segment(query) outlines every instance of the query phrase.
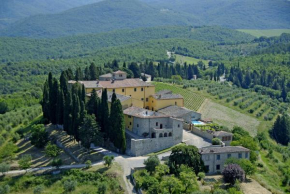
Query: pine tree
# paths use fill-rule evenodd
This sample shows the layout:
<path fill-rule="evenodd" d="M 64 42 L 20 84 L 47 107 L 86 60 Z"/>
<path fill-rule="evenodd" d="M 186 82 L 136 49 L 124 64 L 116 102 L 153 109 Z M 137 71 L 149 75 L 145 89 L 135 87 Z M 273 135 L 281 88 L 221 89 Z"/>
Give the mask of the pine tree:
<path fill-rule="evenodd" d="M 46 119 L 49 123 L 50 119 L 50 114 L 49 110 L 50 112 L 49 96 L 49 87 L 47 79 L 44 85 L 43 92 L 42 107 L 43 115 L 44 119 Z"/>
<path fill-rule="evenodd" d="M 287 98 L 287 93 L 285 85 L 284 85 L 282 89 L 281 95 L 281 99 L 282 98 L 285 103 Z"/>
<path fill-rule="evenodd" d="M 126 149 L 126 145 L 125 128 L 124 117 L 122 107 L 120 100 L 117 99 L 111 106 L 111 113 L 110 120 L 112 132 L 111 130 L 110 135 L 114 144 L 116 148 L 120 149 L 121 153 L 125 153 Z"/>

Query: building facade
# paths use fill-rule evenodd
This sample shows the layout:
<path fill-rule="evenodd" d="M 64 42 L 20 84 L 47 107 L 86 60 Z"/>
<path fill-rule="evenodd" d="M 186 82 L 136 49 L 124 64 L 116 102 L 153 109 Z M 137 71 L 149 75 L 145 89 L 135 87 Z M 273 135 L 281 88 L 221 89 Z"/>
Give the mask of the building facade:
<path fill-rule="evenodd" d="M 226 160 L 230 158 L 245 159 L 249 159 L 250 157 L 250 150 L 241 146 L 211 146 L 207 147 L 199 148 L 199 152 L 203 161 L 208 174 L 215 174 L 220 173 L 223 171 Z"/>

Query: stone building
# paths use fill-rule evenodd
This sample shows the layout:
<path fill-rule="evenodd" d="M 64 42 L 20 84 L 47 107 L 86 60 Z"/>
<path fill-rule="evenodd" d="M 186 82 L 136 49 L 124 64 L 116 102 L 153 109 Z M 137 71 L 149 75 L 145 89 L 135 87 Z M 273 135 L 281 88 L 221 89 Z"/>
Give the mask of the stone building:
<path fill-rule="evenodd" d="M 201 154 L 201 157 L 208 172 L 208 174 L 214 174 L 222 172 L 224 168 L 225 163 L 228 158 L 247 159 L 251 158 L 250 157 L 250 150 L 241 146 L 211 146 L 207 147 L 204 147 L 199 149 L 199 153 Z"/>
<path fill-rule="evenodd" d="M 173 146 L 177 144 L 182 142 L 183 128 L 183 120 L 178 119 L 153 111 L 136 107 L 131 107 L 124 110 L 125 121 L 126 133 L 128 140 L 127 150 L 127 154 L 134 156 L 146 155 L 146 154 L 162 150 Z"/>

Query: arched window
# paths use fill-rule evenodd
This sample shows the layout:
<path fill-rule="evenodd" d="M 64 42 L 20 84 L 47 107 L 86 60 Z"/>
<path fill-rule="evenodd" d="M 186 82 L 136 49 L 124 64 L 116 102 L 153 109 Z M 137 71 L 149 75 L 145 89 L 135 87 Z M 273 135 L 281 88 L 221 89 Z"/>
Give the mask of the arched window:
<path fill-rule="evenodd" d="M 151 138 L 156 138 L 156 133 L 152 133 L 151 136 Z"/>
<path fill-rule="evenodd" d="M 162 138 L 163 136 L 162 132 L 161 134 L 160 132 L 159 137 Z"/>
<path fill-rule="evenodd" d="M 171 131 L 169 134 L 169 137 L 173 136 L 172 135 Z"/>
<path fill-rule="evenodd" d="M 167 137 L 167 133 L 164 133 L 164 137 Z"/>

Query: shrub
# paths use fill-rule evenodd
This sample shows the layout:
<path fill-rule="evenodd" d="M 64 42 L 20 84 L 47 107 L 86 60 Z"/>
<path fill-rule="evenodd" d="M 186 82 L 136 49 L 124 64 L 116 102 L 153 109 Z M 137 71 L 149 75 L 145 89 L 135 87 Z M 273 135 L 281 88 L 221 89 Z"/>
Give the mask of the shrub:
<path fill-rule="evenodd" d="M 19 166 L 23 169 L 27 169 L 30 168 L 31 164 L 32 157 L 30 156 L 32 155 L 26 154 L 25 155 L 24 154 L 18 162 Z"/>
<path fill-rule="evenodd" d="M 34 125 L 33 124 L 32 129 L 31 144 L 38 148 L 42 148 L 45 147 L 45 146 L 48 141 L 48 134 L 45 129 L 44 125 L 40 125 L 42 124 L 38 125 Z"/>
<path fill-rule="evenodd" d="M 59 158 L 54 158 L 52 162 L 51 161 L 51 165 L 56 167 L 58 169 L 62 164 L 62 160 Z"/>
<path fill-rule="evenodd" d="M 242 183 L 245 179 L 245 173 L 244 171 L 239 165 L 235 164 L 230 164 L 226 166 L 222 172 L 223 178 L 226 183 L 231 183 L 229 184 L 234 185 L 237 179 L 238 180 Z"/>
<path fill-rule="evenodd" d="M 63 185 L 64 189 L 66 192 L 70 192 L 74 191 L 77 185 L 77 181 L 71 180 L 66 180 Z"/>
<path fill-rule="evenodd" d="M 105 166 L 106 164 L 108 168 L 109 167 L 111 166 L 114 159 L 114 156 L 104 156 L 103 158 L 105 162 Z"/>
<path fill-rule="evenodd" d="M 213 138 L 212 141 L 212 145 L 220 145 L 221 143 L 220 139 L 218 138 Z"/>
<path fill-rule="evenodd" d="M 10 165 L 6 163 L 0 163 L 0 171 L 3 175 L 7 172 L 9 171 L 10 167 Z"/>
<path fill-rule="evenodd" d="M 105 194 L 107 190 L 107 186 L 108 187 L 106 182 L 100 182 L 98 185 L 98 189 L 97 189 L 99 194 Z"/>
<path fill-rule="evenodd" d="M 89 160 L 88 159 L 85 163 L 86 165 L 87 170 L 88 169 L 92 167 L 92 162 Z"/>
<path fill-rule="evenodd" d="M 151 175 L 155 170 L 155 169 L 160 163 L 160 162 L 159 158 L 155 155 L 152 156 L 151 156 L 146 160 L 144 162 L 145 168 Z"/>
<path fill-rule="evenodd" d="M 46 156 L 51 157 L 53 158 L 58 156 L 60 154 L 61 150 L 62 149 L 59 149 L 55 144 L 51 144 L 50 142 L 46 145 L 45 150 L 45 152 Z"/>
<path fill-rule="evenodd" d="M 10 186 L 8 185 L 4 185 L 6 186 L 1 186 L 0 189 L 0 194 L 8 194 L 10 191 Z"/>
<path fill-rule="evenodd" d="M 42 185 L 39 185 L 35 187 L 33 193 L 36 194 L 41 194 L 42 193 L 44 189 Z"/>
<path fill-rule="evenodd" d="M 198 175 L 199 180 L 203 180 L 205 177 L 205 173 L 203 172 L 199 172 Z"/>

